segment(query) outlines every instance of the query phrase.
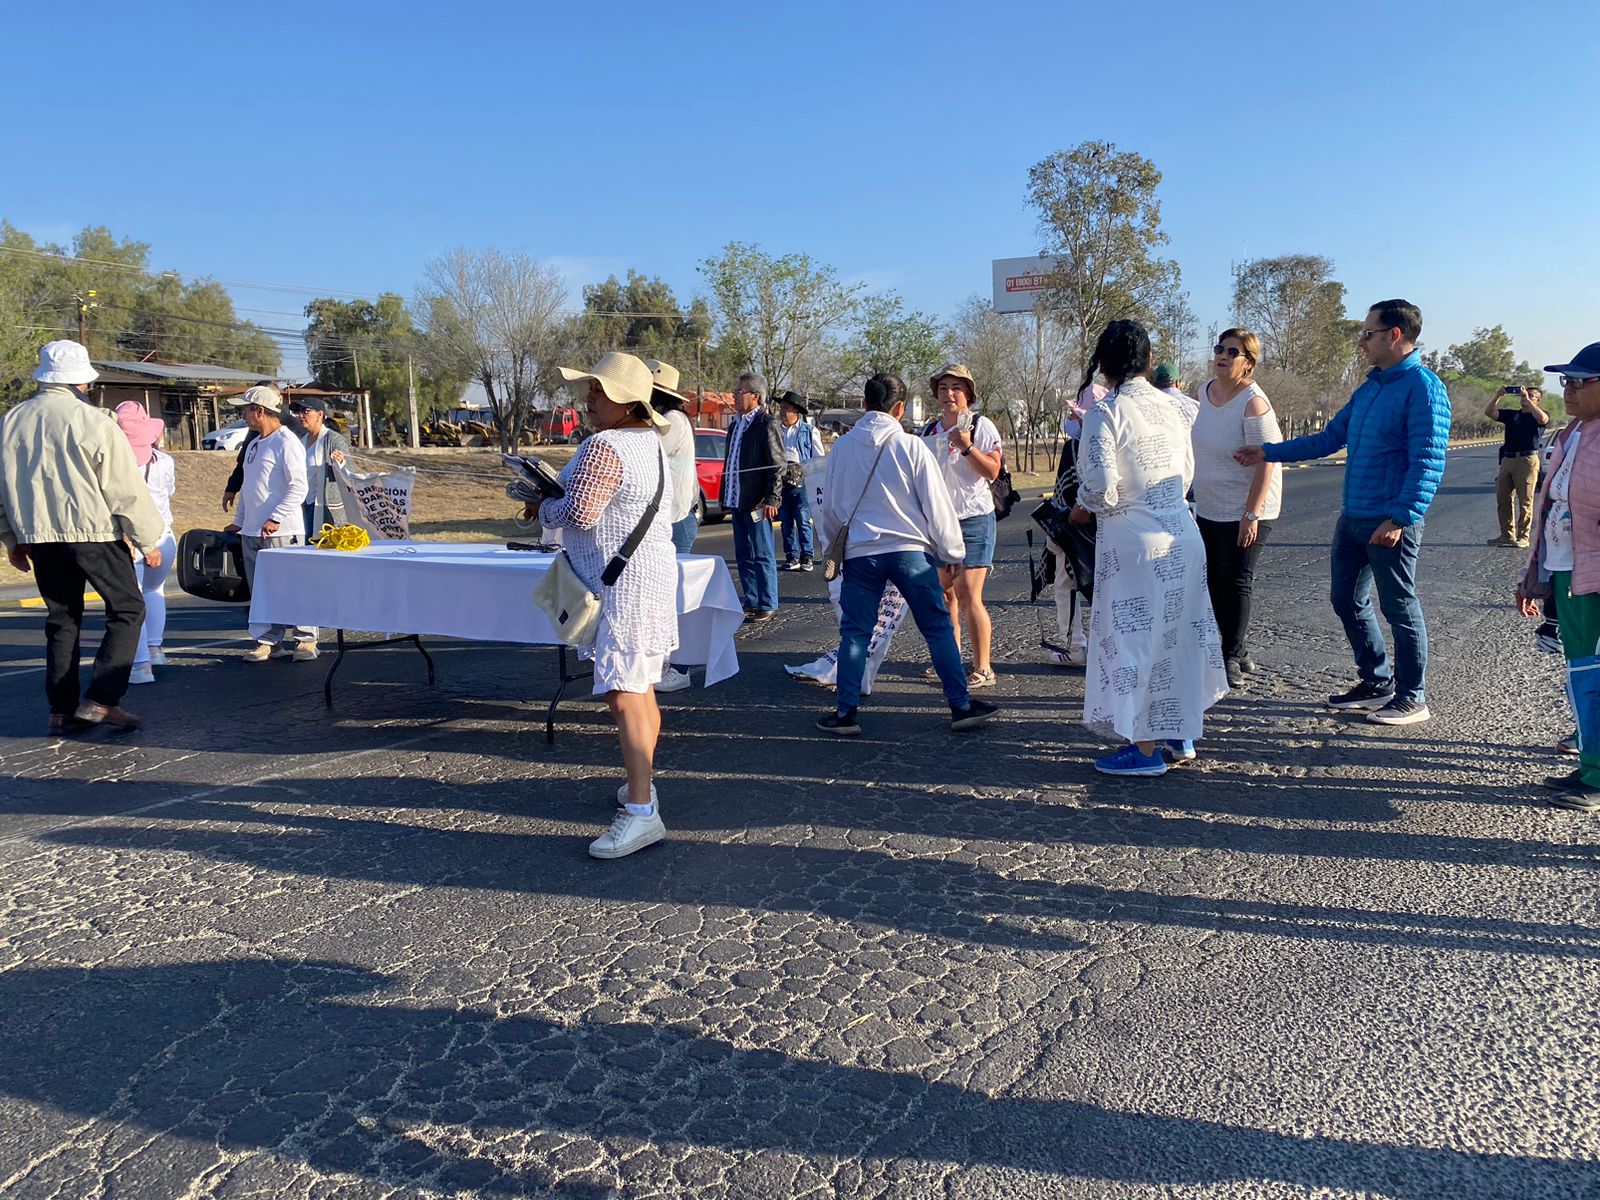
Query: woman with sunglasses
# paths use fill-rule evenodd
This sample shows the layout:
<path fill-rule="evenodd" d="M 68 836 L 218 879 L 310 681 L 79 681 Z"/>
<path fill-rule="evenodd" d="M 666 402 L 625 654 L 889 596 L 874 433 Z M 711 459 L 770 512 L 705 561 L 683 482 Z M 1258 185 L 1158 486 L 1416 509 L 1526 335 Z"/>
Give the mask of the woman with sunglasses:
<path fill-rule="evenodd" d="M 1540 616 L 1539 601 L 1554 598 L 1560 615 L 1560 635 L 1568 669 L 1567 690 L 1577 718 L 1578 768 L 1568 774 L 1545 778 L 1553 806 L 1583 812 L 1600 811 L 1600 669 L 1600 581 L 1600 422 L 1600 344 L 1588 345 L 1569 363 L 1546 366 L 1545 371 L 1560 374 L 1565 408 L 1572 419 L 1556 438 L 1553 454 L 1532 513 L 1530 555 L 1517 586 L 1517 603 L 1524 616 Z"/>
<path fill-rule="evenodd" d="M 1281 431 L 1267 395 L 1253 379 L 1261 351 L 1259 338 L 1246 328 L 1226 329 L 1213 348 L 1213 377 L 1199 389 L 1199 410 L 1192 429 L 1195 464 L 1193 489 L 1199 529 L 1206 549 L 1208 588 L 1221 638 L 1229 687 L 1238 688 L 1255 666 L 1246 647 L 1255 564 L 1280 510 L 1282 475 L 1278 465 L 1263 461 L 1250 468 L 1239 465 L 1232 456 L 1239 446 L 1280 441 Z"/>

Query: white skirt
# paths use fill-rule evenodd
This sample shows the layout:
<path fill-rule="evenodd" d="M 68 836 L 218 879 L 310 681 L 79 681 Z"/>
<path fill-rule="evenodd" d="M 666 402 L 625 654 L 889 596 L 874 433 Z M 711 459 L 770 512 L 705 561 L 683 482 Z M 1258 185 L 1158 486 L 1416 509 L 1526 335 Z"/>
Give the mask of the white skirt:
<path fill-rule="evenodd" d="M 614 691 L 643 694 L 659 682 L 670 657 L 671 650 L 655 652 L 617 646 L 611 637 L 609 620 L 603 615 L 599 622 L 594 646 L 579 651 L 579 657 L 593 660 L 594 665 L 592 694 L 598 696 Z"/>

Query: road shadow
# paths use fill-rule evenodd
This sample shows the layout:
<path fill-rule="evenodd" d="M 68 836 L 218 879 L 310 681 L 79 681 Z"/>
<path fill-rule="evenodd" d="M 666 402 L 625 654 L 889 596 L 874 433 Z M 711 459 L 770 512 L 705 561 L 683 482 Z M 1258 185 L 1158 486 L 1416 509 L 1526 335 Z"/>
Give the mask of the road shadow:
<path fill-rule="evenodd" d="M 1554 1200 L 1592 1195 L 1600 1183 L 1600 1162 L 1304 1136 L 1189 1117 L 1117 1111 L 1082 1102 L 984 1094 L 907 1071 L 866 1069 L 748 1048 L 686 1028 L 630 1022 L 566 1024 L 423 1003 L 398 993 L 398 980 L 340 962 L 267 960 L 113 968 L 17 968 L 0 975 L 0 1003 L 11 1017 L 0 1030 L 0 1091 L 15 1100 L 104 1124 L 129 1125 L 162 1138 L 163 1153 L 140 1182 L 148 1194 L 177 1194 L 217 1153 L 260 1152 L 325 1173 L 497 1198 L 550 1189 L 583 1200 L 616 1194 L 619 1160 L 645 1141 L 665 1155 L 707 1148 L 740 1157 L 749 1194 L 781 1194 L 781 1163 L 761 1186 L 762 1152 L 863 1161 L 916 1160 L 967 1167 L 993 1164 L 1060 1177 L 1170 1187 L 1273 1181 L 1308 1190 L 1382 1194 L 1407 1200 Z M 29 1169 L 41 1183 L 73 1182 L 72 1168 L 100 1179 L 107 1165 L 71 1146 Z M 558 1153 L 572 1138 L 585 1140 L 576 1158 Z"/>

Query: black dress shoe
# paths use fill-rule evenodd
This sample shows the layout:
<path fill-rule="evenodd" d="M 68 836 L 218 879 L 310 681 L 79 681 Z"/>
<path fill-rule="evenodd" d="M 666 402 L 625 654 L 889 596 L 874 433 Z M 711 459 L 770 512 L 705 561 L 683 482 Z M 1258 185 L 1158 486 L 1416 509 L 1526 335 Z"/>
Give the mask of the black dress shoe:
<path fill-rule="evenodd" d="M 1576 769 L 1566 774 L 1546 776 L 1542 781 L 1542 786 L 1556 790 L 1569 790 L 1588 787 L 1584 781 L 1580 770 Z"/>

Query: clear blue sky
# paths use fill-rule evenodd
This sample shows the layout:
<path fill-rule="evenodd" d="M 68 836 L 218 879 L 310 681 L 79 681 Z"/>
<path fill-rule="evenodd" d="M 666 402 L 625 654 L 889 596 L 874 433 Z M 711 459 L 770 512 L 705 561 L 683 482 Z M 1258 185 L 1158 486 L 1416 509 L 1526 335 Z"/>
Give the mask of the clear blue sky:
<path fill-rule="evenodd" d="M 45 4 L 7 6 L 7 70 L 0 77 L 0 215 L 37 236 L 62 240 L 90 222 L 151 243 L 157 269 L 353 292 L 413 291 L 426 260 L 455 245 L 521 248 L 558 265 L 577 288 L 629 267 L 664 277 L 685 300 L 701 286 L 695 264 L 732 239 L 803 252 L 942 317 L 990 284 L 990 259 L 1036 252 L 1036 223 L 1024 200 L 1027 167 L 1049 153 L 1095 137 L 1147 155 L 1162 170 L 1163 221 L 1203 328 L 1227 318 L 1231 261 L 1299 251 L 1333 257 L 1354 309 L 1395 294 L 1423 307 L 1426 344 L 1442 349 L 1478 325 L 1503 324 L 1536 367 L 1600 338 L 1600 241 L 1593 230 L 1600 182 L 1600 3 L 1586 2 L 1299 5 L 1017 3 L 736 5 L 457 3 L 88 4 L 76 5 L 71 23 Z M 244 316 L 282 327 L 309 295 L 234 289 Z"/>

